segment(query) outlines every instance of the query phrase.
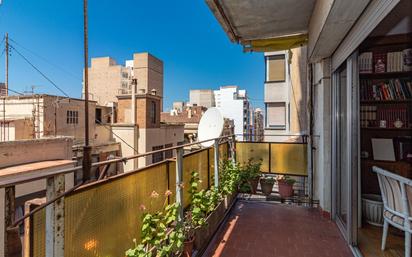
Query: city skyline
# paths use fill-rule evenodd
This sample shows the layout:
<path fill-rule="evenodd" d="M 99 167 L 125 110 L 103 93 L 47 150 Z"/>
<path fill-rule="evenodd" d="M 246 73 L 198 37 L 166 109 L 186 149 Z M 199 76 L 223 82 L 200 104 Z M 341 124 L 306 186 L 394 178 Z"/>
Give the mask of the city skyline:
<path fill-rule="evenodd" d="M 245 54 L 240 51 L 240 46 L 230 43 L 222 30 L 203 2 L 184 1 L 178 6 L 167 3 L 169 8 L 157 9 L 156 3 L 145 3 L 139 4 L 124 0 L 114 4 L 104 1 L 98 4 L 91 2 L 89 6 L 89 57 L 111 56 L 120 64 L 133 57 L 133 53 L 148 51 L 164 61 L 165 69 L 165 99 L 164 110 L 170 109 L 174 101 L 187 101 L 189 89 L 217 88 L 222 85 L 235 84 L 248 90 L 253 106 L 263 107 L 264 60 L 262 54 Z M 62 6 L 51 1 L 34 2 L 4 1 L 0 7 L 0 36 L 9 33 L 11 45 L 28 59 L 71 97 L 81 97 L 82 65 L 82 2 L 69 2 Z M 10 73 L 9 82 L 10 88 L 20 92 L 31 91 L 31 86 L 35 86 L 34 91 L 38 93 L 62 94 L 38 73 L 12 48 L 10 60 Z M 0 60 L 0 81 L 4 81 L 4 62 Z M 110 16 L 104 15 L 104 10 L 110 8 Z M 183 17 L 183 13 L 190 14 L 190 22 L 188 17 Z M 123 7 L 130 4 L 130 8 Z M 0 58 L 4 60 L 4 53 Z M 4 49 L 3 43 L 0 48 Z M 172 29 L 178 27 L 183 29 Z"/>

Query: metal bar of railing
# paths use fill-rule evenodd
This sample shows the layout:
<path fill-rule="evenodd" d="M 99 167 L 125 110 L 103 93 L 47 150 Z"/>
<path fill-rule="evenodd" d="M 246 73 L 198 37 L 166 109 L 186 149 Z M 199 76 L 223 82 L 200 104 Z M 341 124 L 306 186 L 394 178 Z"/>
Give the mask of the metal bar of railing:
<path fill-rule="evenodd" d="M 59 199 L 69 194 L 81 186 L 85 184 L 81 183 L 71 188 L 60 195 L 59 195 L 48 201 L 38 206 L 28 213 L 18 219 L 9 227 L 6 229 L 12 229 L 17 226 L 21 223 L 27 218 L 31 216 L 35 213 L 46 207 L 51 204 L 55 202 Z"/>
<path fill-rule="evenodd" d="M 175 149 L 182 154 L 182 150 L 184 146 L 198 144 L 204 142 L 215 140 L 216 143 L 219 139 L 231 137 L 232 136 L 224 136 L 208 140 L 201 141 L 199 142 L 186 144 L 168 148 L 163 149 L 149 152 L 142 154 L 132 156 L 123 158 L 119 158 L 100 162 L 95 163 L 94 162 L 92 166 L 110 165 L 112 163 L 121 161 L 126 158 L 131 159 L 135 159 L 131 157 L 137 158 L 146 156 L 154 153 L 161 152 L 168 150 L 173 150 Z M 67 195 L 75 190 L 80 187 L 84 185 L 84 183 L 80 183 L 56 197 L 40 205 L 27 214 L 18 219 L 9 227 L 6 229 L 11 229 L 15 227 L 21 223 L 27 218 L 31 216 L 35 213 L 53 203 L 59 199 Z M 24 180 L 24 182 L 20 182 L 15 184 L 5 184 L 5 187 L 12 186 L 23 183 L 29 182 L 40 179 L 48 178 L 54 176 L 70 173 L 70 170 L 73 170 L 73 169 L 65 169 L 64 172 L 60 172 L 49 175 L 40 176 L 40 177 L 36 179 Z M 181 183 L 179 178 L 175 182 Z M 180 189 L 180 184 L 175 186 Z M 0 188 L 1 188 L 3 184 L 0 184 Z M 182 196 L 180 200 L 182 204 Z M 81 166 L 77 167 L 74 168 L 81 168 Z M 215 149 L 218 153 L 218 147 L 217 150 Z M 176 169 L 178 166 L 176 164 Z M 73 171 L 79 170 L 75 169 Z"/>
<path fill-rule="evenodd" d="M 58 175 L 71 173 L 77 171 L 82 170 L 82 166 L 76 166 L 76 167 L 43 173 L 38 175 L 34 175 L 27 178 L 14 178 L 6 180 L 0 182 L 0 188 L 3 188 L 16 185 L 34 181 L 37 180 L 44 179 Z M 138 158 L 169 150 L 173 150 L 199 144 L 205 142 L 207 142 L 231 137 L 232 135 L 223 136 L 197 142 L 189 143 L 177 146 L 162 149 L 148 152 L 130 156 L 119 158 L 98 162 L 93 163 L 91 167 L 98 167 L 107 164 L 122 162 L 128 161 L 129 160 Z"/>

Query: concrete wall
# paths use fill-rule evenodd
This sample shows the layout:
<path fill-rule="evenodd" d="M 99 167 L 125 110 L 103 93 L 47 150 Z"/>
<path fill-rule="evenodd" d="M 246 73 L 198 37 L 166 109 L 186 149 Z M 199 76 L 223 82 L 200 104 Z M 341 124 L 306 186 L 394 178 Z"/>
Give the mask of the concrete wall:
<path fill-rule="evenodd" d="M 309 118 L 307 110 L 308 110 L 308 81 L 307 71 L 308 67 L 307 60 L 307 46 L 291 49 L 290 64 L 286 69 L 286 73 L 290 72 L 290 77 L 286 74 L 286 82 L 265 83 L 265 96 L 264 98 L 266 103 L 275 102 L 286 102 L 286 112 L 290 115 L 286 120 L 288 124 L 284 130 L 265 129 L 265 141 L 292 141 L 296 140 L 296 137 L 286 135 L 300 135 L 309 133 L 308 122 Z M 290 54 L 286 51 L 284 53 L 289 58 Z M 274 53 L 272 54 L 282 54 L 282 52 L 284 51 Z M 271 53 L 267 53 L 264 55 L 270 55 Z"/>
<path fill-rule="evenodd" d="M 24 97 L 16 97 L 9 97 L 4 101 L 0 101 L 0 109 L 3 109 L 3 104 L 5 104 L 5 116 L 6 120 L 25 119 L 32 120 L 32 125 L 36 124 L 38 129 L 34 132 L 34 127 L 32 133 L 33 137 L 40 137 L 44 134 L 44 129 L 42 125 L 44 122 L 44 118 L 43 114 L 44 110 L 44 98 L 40 96 Z"/>
<path fill-rule="evenodd" d="M 27 140 L 4 142 L 0 142 L 0 168 L 27 163 L 39 161 L 51 160 L 64 159 L 72 159 L 72 149 L 73 139 L 65 137 L 60 138 Z"/>
<path fill-rule="evenodd" d="M 84 121 L 85 117 L 84 106 L 84 101 L 76 99 L 61 99 L 54 96 L 45 96 L 44 103 L 44 136 L 70 136 L 75 138 L 73 139 L 83 143 L 85 130 L 85 125 Z M 96 127 L 95 116 L 96 102 L 89 102 L 89 135 L 92 140 L 95 133 L 95 125 Z M 78 111 L 78 124 L 67 124 L 67 111 Z"/>
<path fill-rule="evenodd" d="M 43 139 L 1 142 L 0 145 L 0 169 L 2 168 L 29 163 L 51 160 L 71 160 L 72 154 L 72 139 L 68 138 L 56 138 L 52 139 Z M 29 198 L 31 194 L 43 191 L 46 189 L 46 180 L 42 179 L 22 184 L 16 186 L 16 204 L 22 203 L 24 199 L 19 197 Z M 4 256 L 4 222 L 5 216 L 4 212 L 5 200 L 5 190 L 0 188 L 0 220 L 3 222 L 0 222 L 0 256 Z M 45 167 L 37 170 L 35 164 L 31 165 L 32 169 L 27 171 L 36 172 L 48 172 L 73 167 L 74 163 L 65 161 L 68 163 L 51 168 Z M 66 188 L 71 188 L 74 184 L 74 174 L 65 174 L 65 184 Z M 10 174 L 9 178 L 13 177 L 17 178 L 20 174 Z M 0 174 L 5 174 L 0 171 Z"/>
<path fill-rule="evenodd" d="M 137 93 L 140 90 L 145 90 L 146 93 L 151 93 L 152 89 L 156 90 L 156 94 L 161 97 L 163 97 L 163 62 L 159 59 L 148 53 L 136 53 L 133 55 L 134 61 L 134 71 L 133 69 L 134 76 L 137 80 Z"/>
<path fill-rule="evenodd" d="M 25 119 L 32 120 L 33 128 L 32 133 L 34 138 L 39 138 L 45 136 L 69 136 L 74 137 L 74 139 L 82 141 L 84 138 L 84 101 L 79 99 L 66 98 L 48 95 L 36 95 L 32 96 L 12 97 L 7 98 L 5 103 L 6 115 L 6 119 Z M 96 102 L 89 102 L 89 133 L 93 138 L 95 127 L 95 114 Z M 78 111 L 78 124 L 67 124 L 67 111 Z M 19 133 L 25 133 L 26 137 L 29 128 L 25 128 L 24 131 L 20 131 Z M 0 107 L 1 109 L 4 101 L 0 101 Z"/>
<path fill-rule="evenodd" d="M 167 144 L 173 144 L 173 146 L 177 146 L 179 142 L 184 142 L 184 125 L 163 125 L 158 128 L 139 128 L 136 126 L 125 124 L 116 124 L 112 126 L 115 140 L 121 144 L 121 153 L 123 157 L 135 155 L 135 154 L 140 153 L 150 152 L 154 146 L 164 146 Z M 130 160 L 125 164 L 124 169 L 125 172 L 135 170 L 135 169 L 144 167 L 152 163 L 152 157 L 150 154 L 149 156 L 136 159 Z M 122 138 L 126 143 L 119 139 L 116 135 Z M 130 146 L 134 148 L 133 150 Z"/>
<path fill-rule="evenodd" d="M 110 126 L 106 125 L 100 125 L 96 124 L 95 130 L 95 134 L 93 136 L 94 141 L 93 141 L 95 145 L 99 145 L 114 141 L 114 139 L 112 133 L 112 129 Z"/>
<path fill-rule="evenodd" d="M 189 95 L 191 104 L 195 104 L 199 106 L 203 106 L 208 108 L 216 106 L 215 105 L 215 100 L 213 90 L 205 89 L 204 90 L 200 89 L 195 89 L 197 90 L 190 90 Z"/>
<path fill-rule="evenodd" d="M 159 96 L 153 96 L 149 94 L 144 95 L 137 95 L 135 102 L 136 110 L 135 115 L 136 113 L 135 121 L 139 128 L 160 128 L 160 122 L 161 100 Z M 131 107 L 131 95 L 123 96 L 119 97 L 118 104 L 118 123 L 132 123 L 131 116 L 132 118 Z M 152 101 L 156 104 L 155 123 L 152 123 L 150 115 L 151 111 L 151 103 Z"/>
<path fill-rule="evenodd" d="M 0 142 L 5 141 L 21 140 L 26 139 L 32 139 L 33 137 L 33 129 L 32 122 L 30 119 L 26 118 L 27 119 L 19 119 L 10 121 L 6 121 L 4 124 L 0 119 Z M 3 137 L 3 132 L 5 135 L 5 137 Z"/>
<path fill-rule="evenodd" d="M 115 60 L 109 57 L 102 57 L 100 58 L 91 58 L 91 66 L 89 69 L 89 98 L 98 102 L 98 104 L 106 106 L 111 102 L 117 102 L 116 96 L 124 83 L 125 89 L 128 89 L 128 77 L 132 71 L 127 68 L 117 64 Z"/>
<path fill-rule="evenodd" d="M 291 84 L 290 97 L 290 133 L 295 134 L 308 134 L 308 115 L 307 110 L 308 104 L 307 97 L 308 87 L 307 78 L 308 80 L 307 71 L 308 68 L 307 63 L 307 46 L 303 47 L 292 49 L 292 55 L 290 67 L 291 75 Z"/>
<path fill-rule="evenodd" d="M 141 148 L 139 148 L 138 143 L 138 130 L 136 126 L 129 124 L 130 125 L 122 124 L 116 124 L 112 125 L 113 136 L 116 141 L 120 143 L 121 147 L 121 156 L 124 157 L 131 156 L 142 152 Z M 124 166 L 124 172 L 132 171 L 138 167 L 138 159 L 134 159 L 126 162 Z"/>
<path fill-rule="evenodd" d="M 313 156 L 314 176 L 314 198 L 320 200 L 320 206 L 324 211 L 331 212 L 332 194 L 332 174 L 331 159 L 332 149 L 331 126 L 332 122 L 331 117 L 332 100 L 331 102 L 332 93 L 331 95 L 332 90 L 330 68 L 330 59 L 325 59 L 314 64 L 314 81 L 313 96 L 314 110 L 313 145 L 316 149 Z"/>
<path fill-rule="evenodd" d="M 152 151 L 154 146 L 161 146 L 165 147 L 166 144 L 173 144 L 173 146 L 177 146 L 179 142 L 184 142 L 184 125 L 163 125 L 159 128 L 143 129 L 139 129 L 139 149 L 145 149 L 145 153 L 146 152 Z M 152 156 L 148 156 L 145 158 L 139 158 L 139 162 L 138 164 L 139 168 L 148 165 L 152 163 Z"/>

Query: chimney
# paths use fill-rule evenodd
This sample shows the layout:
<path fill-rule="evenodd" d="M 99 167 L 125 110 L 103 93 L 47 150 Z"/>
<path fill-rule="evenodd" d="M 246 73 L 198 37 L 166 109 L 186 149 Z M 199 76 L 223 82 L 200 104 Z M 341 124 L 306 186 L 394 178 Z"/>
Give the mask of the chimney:
<path fill-rule="evenodd" d="M 192 118 L 192 109 L 190 108 L 188 108 L 188 118 Z"/>

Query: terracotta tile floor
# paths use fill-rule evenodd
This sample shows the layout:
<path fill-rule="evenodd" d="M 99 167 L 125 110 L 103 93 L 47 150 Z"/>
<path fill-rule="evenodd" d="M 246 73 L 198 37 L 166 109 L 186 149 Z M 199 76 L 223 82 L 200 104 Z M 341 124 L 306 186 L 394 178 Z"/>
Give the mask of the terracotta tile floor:
<path fill-rule="evenodd" d="M 206 257 L 244 257 L 242 256 L 265 257 L 273 256 L 280 257 L 346 257 L 353 256 L 348 246 L 340 234 L 336 225 L 331 221 L 322 218 L 318 210 L 304 207 L 259 202 L 243 201 L 238 201 L 231 214 L 227 222 L 217 234 L 203 256 Z"/>

